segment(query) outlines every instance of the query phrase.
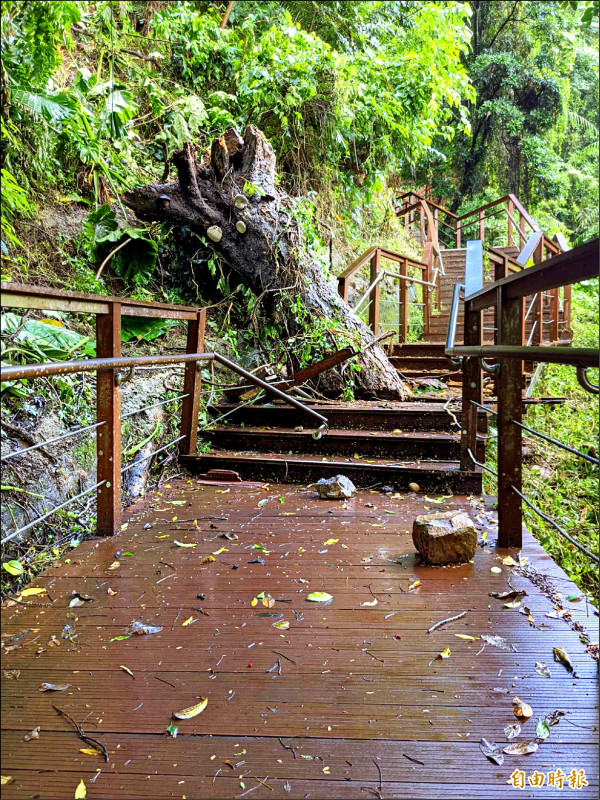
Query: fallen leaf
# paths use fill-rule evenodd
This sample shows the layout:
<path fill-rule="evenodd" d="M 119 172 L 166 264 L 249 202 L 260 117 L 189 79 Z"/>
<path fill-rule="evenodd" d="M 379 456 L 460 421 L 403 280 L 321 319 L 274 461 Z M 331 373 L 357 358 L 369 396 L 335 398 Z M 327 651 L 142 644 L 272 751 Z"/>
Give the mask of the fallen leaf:
<path fill-rule="evenodd" d="M 118 592 L 113 590 L 109 587 L 107 590 L 107 594 L 110 596 L 114 596 L 118 594 Z"/>
<path fill-rule="evenodd" d="M 329 538 L 331 539 L 327 539 L 324 543 L 324 546 L 327 546 L 335 544 L 339 542 L 339 539 L 335 538 Z"/>
<path fill-rule="evenodd" d="M 327 603 L 333 601 L 333 596 L 325 592 L 316 591 L 309 594 L 306 598 L 307 601 L 323 603 Z"/>
<path fill-rule="evenodd" d="M 532 708 L 526 703 L 515 696 L 513 699 L 513 712 L 516 717 L 526 720 L 532 716 L 533 712 Z"/>
<path fill-rule="evenodd" d="M 367 601 L 363 602 L 359 605 L 364 606 L 372 607 L 378 605 L 378 601 L 375 597 L 372 601 Z"/>
<path fill-rule="evenodd" d="M 158 633 L 163 630 L 163 626 L 153 626 L 142 622 L 138 620 L 131 623 L 126 630 L 126 634 L 131 635 L 133 634 L 138 635 L 149 635 Z"/>
<path fill-rule="evenodd" d="M 409 585 L 408 590 L 409 591 L 411 591 L 417 588 L 422 585 L 422 581 L 421 580 L 417 580 L 415 581 Z"/>
<path fill-rule="evenodd" d="M 208 702 L 208 698 L 200 698 L 200 702 L 181 711 L 177 712 L 173 712 L 173 717 L 179 719 L 190 719 L 196 716 L 202 712 L 206 707 Z"/>
<path fill-rule="evenodd" d="M 205 565 L 210 563 L 215 562 L 215 557 L 211 555 L 209 555 L 200 561 L 200 566 Z"/>
<path fill-rule="evenodd" d="M 502 571 L 500 567 L 495 566 L 490 569 L 490 573 L 491 572 L 495 574 L 499 574 Z"/>
<path fill-rule="evenodd" d="M 117 560 L 116 560 L 112 562 L 112 564 L 107 568 L 110 570 L 114 570 L 120 567 L 120 562 Z"/>
<path fill-rule="evenodd" d="M 166 727 L 166 731 L 172 738 L 176 738 L 178 733 L 178 726 L 174 724 L 171 724 Z"/>
<path fill-rule="evenodd" d="M 503 752 L 509 755 L 524 755 L 532 753 L 538 749 L 538 745 L 535 741 L 531 740 L 528 741 L 524 740 L 509 745 L 503 749 Z"/>
<path fill-rule="evenodd" d="M 482 738 L 479 745 L 482 753 L 490 760 L 500 766 L 504 763 L 504 756 L 500 747 L 484 738 Z"/>
<path fill-rule="evenodd" d="M 269 501 L 269 498 L 264 498 L 260 500 L 259 500 L 257 504 L 257 507 L 261 508 L 267 505 Z"/>
<path fill-rule="evenodd" d="M 222 547 L 216 551 L 213 551 L 213 553 L 211 553 L 215 556 L 219 555 L 225 552 L 229 552 L 228 548 L 224 547 Z"/>
<path fill-rule="evenodd" d="M 39 736 L 41 728 L 40 726 L 39 726 L 34 729 L 25 735 L 24 738 L 25 741 L 29 741 L 33 739 L 39 739 Z"/>
<path fill-rule="evenodd" d="M 522 597 L 527 595 L 527 592 L 523 590 L 511 590 L 513 591 L 499 592 L 490 592 L 488 596 L 494 597 L 498 599 L 505 600 L 515 600 Z"/>
<path fill-rule="evenodd" d="M 79 752 L 86 755 L 92 756 L 99 755 L 100 751 L 94 748 L 80 748 Z"/>
<path fill-rule="evenodd" d="M 6 785 L 10 784 L 14 780 L 13 776 L 2 776 L 4 775 L 0 776 L 0 785 Z"/>
<path fill-rule="evenodd" d="M 444 659 L 448 659 L 451 655 L 451 650 L 449 646 L 448 645 L 445 649 L 437 654 L 437 658 Z"/>
<path fill-rule="evenodd" d="M 25 597 L 39 595 L 46 593 L 47 589 L 40 587 L 33 587 L 29 588 L 21 589 L 20 596 Z"/>
<path fill-rule="evenodd" d="M 520 600 L 516 600 L 511 602 L 505 603 L 503 604 L 503 608 L 512 609 L 514 609 L 520 607 L 521 603 L 521 601 Z"/>
<path fill-rule="evenodd" d="M 510 556 L 507 556 L 501 560 L 504 565 L 511 566 L 518 566 L 518 562 Z"/>
<path fill-rule="evenodd" d="M 15 560 L 11 560 L 2 564 L 3 569 L 13 576 L 19 575 L 23 573 L 24 569 L 23 565 L 19 561 Z M 12 778 L 9 779 L 12 780 Z"/>
<path fill-rule="evenodd" d="M 576 594 L 571 594 L 566 596 L 566 600 L 572 602 L 580 602 L 582 598 L 578 594 L 574 593 Z"/>
<path fill-rule="evenodd" d="M 134 675 L 132 671 L 127 667 L 123 665 L 120 665 L 120 669 L 121 669 L 127 673 L 132 677 L 134 677 Z"/>
<path fill-rule="evenodd" d="M 507 642 L 504 638 L 496 635 L 481 635 L 481 639 L 487 643 L 508 652 L 517 652 L 516 646 Z"/>
<path fill-rule="evenodd" d="M 189 616 L 182 624 L 182 627 L 185 627 L 196 621 L 196 620 L 193 616 Z"/>
<path fill-rule="evenodd" d="M 550 735 L 550 727 L 548 723 L 545 719 L 538 719 L 536 726 L 536 735 L 539 739 L 546 740 Z"/>
<path fill-rule="evenodd" d="M 455 632 L 454 636 L 457 638 L 469 641 L 475 641 L 480 637 L 475 637 L 470 635 L 464 634 L 456 634 Z"/>
<path fill-rule="evenodd" d="M 276 622 L 272 624 L 272 626 L 278 629 L 285 630 L 289 629 L 290 625 L 290 622 L 286 620 L 281 620 L 283 621 Z"/>
<path fill-rule="evenodd" d="M 87 793 L 86 785 L 81 778 L 74 795 L 75 800 L 85 800 Z"/>
<path fill-rule="evenodd" d="M 42 683 L 37 691 L 43 692 L 52 691 L 64 691 L 69 688 L 70 684 L 62 684 Z"/>
<path fill-rule="evenodd" d="M 546 677 L 551 677 L 551 672 L 547 665 L 543 662 L 535 662 L 535 669 L 537 673 L 541 676 Z"/>
<path fill-rule="evenodd" d="M 184 548 L 192 548 L 197 546 L 197 543 L 183 543 L 177 540 L 174 540 L 174 544 L 179 547 Z"/>
<path fill-rule="evenodd" d="M 566 669 L 576 677 L 578 677 L 574 669 L 567 651 L 560 647 L 553 647 L 554 659 L 555 661 L 562 664 Z"/>
<path fill-rule="evenodd" d="M 506 738 L 509 740 L 513 739 L 521 733 L 521 727 L 520 723 L 516 722 L 514 723 L 510 723 L 505 726 L 504 731 Z"/>

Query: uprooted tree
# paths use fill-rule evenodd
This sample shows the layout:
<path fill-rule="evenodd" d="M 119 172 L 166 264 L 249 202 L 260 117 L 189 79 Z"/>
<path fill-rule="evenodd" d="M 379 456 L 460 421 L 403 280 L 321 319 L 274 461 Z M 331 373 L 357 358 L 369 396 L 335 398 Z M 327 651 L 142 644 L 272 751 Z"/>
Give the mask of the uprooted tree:
<path fill-rule="evenodd" d="M 337 332 L 345 333 L 359 354 L 354 357 L 361 368 L 355 377 L 358 393 L 388 398 L 401 398 L 407 393 L 401 380 L 381 347 L 373 342 L 373 334 L 365 324 L 339 296 L 333 283 L 328 280 L 318 259 L 303 242 L 299 224 L 291 212 L 294 202 L 275 185 L 275 153 L 261 132 L 250 124 L 242 137 L 233 129 L 213 140 L 211 148 L 199 162 L 195 145 L 188 143 L 172 157 L 179 179 L 176 183 L 153 185 L 127 193 L 124 199 L 140 220 L 168 222 L 187 227 L 208 239 L 234 272 L 259 298 L 271 315 L 277 316 L 274 297 L 284 295 L 292 299 L 301 298 L 307 312 L 306 318 L 331 320 Z M 325 373 L 319 387 L 331 395 L 341 392 L 344 378 L 339 367 Z M 286 319 L 284 326 L 275 318 L 286 335 L 299 333 L 297 321 Z"/>

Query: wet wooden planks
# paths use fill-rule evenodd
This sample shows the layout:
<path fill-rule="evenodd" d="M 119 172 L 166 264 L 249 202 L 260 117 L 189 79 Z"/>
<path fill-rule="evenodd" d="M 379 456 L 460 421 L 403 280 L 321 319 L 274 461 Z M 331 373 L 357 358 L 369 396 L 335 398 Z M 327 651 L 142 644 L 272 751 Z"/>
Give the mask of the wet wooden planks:
<path fill-rule="evenodd" d="M 483 541 L 472 564 L 440 570 L 417 564 L 409 532 L 415 514 L 442 508 L 467 508 L 493 544 L 496 520 L 479 498 L 381 494 L 363 491 L 346 503 L 316 500 L 307 490 L 290 486 L 208 486 L 183 478 L 133 509 L 125 530 L 115 539 L 86 542 L 33 584 L 47 588 L 49 599 L 30 598 L 3 608 L 3 670 L 20 670 L 19 679 L 3 680 L 2 774 L 15 778 L 2 797 L 71 797 L 81 777 L 88 787 L 88 797 L 158 798 L 269 797 L 509 797 L 517 791 L 505 783 L 513 770 L 585 769 L 590 786 L 579 790 L 543 788 L 545 797 L 597 795 L 597 671 L 571 623 L 583 625 L 597 642 L 597 618 L 592 607 L 563 599 L 575 588 L 528 534 L 523 552 L 560 594 L 572 621 L 545 616 L 554 609 L 550 597 L 518 571 L 501 563 L 503 555 Z M 536 753 L 526 757 L 507 757 L 502 767 L 490 763 L 478 750 L 480 737 L 505 743 L 504 726 L 514 720 L 510 704 L 515 693 L 534 707 L 534 718 L 523 726 L 523 736 L 534 737 L 535 719 L 558 709 L 567 713 Z M 51 706 L 65 710 L 108 747 L 110 763 L 79 753 L 82 742 Z M 176 740 L 163 733 L 173 711 L 190 705 L 201 695 L 210 698 L 206 712 L 180 724 Z M 511 586 L 528 591 L 522 602 L 532 611 L 536 628 L 516 609 L 507 609 L 488 592 L 505 590 Z M 164 628 L 158 635 L 112 641 L 135 618 Z M 502 635 L 518 649 L 513 653 L 455 636 Z M 551 659 L 554 645 L 568 650 L 579 677 L 575 678 Z M 328 607 L 305 602 L 309 591 L 327 591 L 335 597 Z M 466 617 L 428 634 L 432 623 L 467 609 Z M 49 694 L 37 691 L 42 682 L 69 683 L 67 691 Z M 74 590 L 94 598 L 80 607 L 68 608 Z M 250 603 L 260 591 L 277 600 L 271 608 Z M 553 675 L 545 679 L 535 672 L 535 661 L 546 661 Z M 39 725 L 43 731 L 38 741 L 23 742 L 24 733 Z M 73 643 L 60 638 L 66 623 L 75 628 Z M 445 646 L 452 647 L 450 659 L 435 659 Z M 537 798 L 540 789 L 525 789 L 519 795 Z M 279 620 L 290 621 L 287 631 L 272 627 Z"/>

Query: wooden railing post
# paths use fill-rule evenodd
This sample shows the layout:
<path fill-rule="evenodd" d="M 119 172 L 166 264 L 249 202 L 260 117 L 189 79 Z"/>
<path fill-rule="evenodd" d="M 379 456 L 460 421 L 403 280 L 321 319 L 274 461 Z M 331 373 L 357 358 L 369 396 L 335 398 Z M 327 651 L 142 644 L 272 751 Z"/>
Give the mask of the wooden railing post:
<path fill-rule="evenodd" d="M 423 322 L 422 337 L 425 341 L 430 332 L 431 307 L 432 305 L 433 291 L 432 286 L 423 286 L 423 314 L 422 318 Z M 427 242 L 423 251 L 423 261 L 428 266 L 424 274 L 424 279 L 428 284 L 432 282 L 434 257 L 433 248 L 433 243 Z"/>
<path fill-rule="evenodd" d="M 113 535 L 121 529 L 121 390 L 116 381 L 117 370 L 107 370 L 97 372 L 97 422 L 105 422 L 97 430 L 97 481 L 107 481 L 97 489 L 97 534 L 102 535 Z M 121 303 L 110 302 L 108 314 L 99 314 L 96 318 L 96 357 L 101 358 L 121 357 Z"/>
<path fill-rule="evenodd" d="M 508 199 L 508 238 L 507 242 L 509 247 L 514 247 L 513 229 L 514 207 L 514 203 L 512 199 Z"/>
<path fill-rule="evenodd" d="M 349 297 L 349 280 L 343 277 L 339 277 L 338 280 L 338 293 L 347 304 Z"/>
<path fill-rule="evenodd" d="M 498 515 L 499 525 L 498 546 L 520 548 L 522 544 L 522 510 L 521 499 L 511 487 L 522 490 L 522 429 L 512 422 L 522 422 L 522 387 L 523 363 L 520 359 L 500 359 L 501 365 L 497 381 L 498 385 L 497 419 L 498 433 Z M 498 315 L 499 319 L 498 344 L 520 346 L 523 334 L 523 298 L 508 299 L 506 290 L 499 289 L 498 298 Z"/>
<path fill-rule="evenodd" d="M 379 333 L 379 317 L 380 295 L 380 282 L 377 285 L 373 287 L 370 293 L 369 318 L 369 325 L 375 336 Z M 372 283 L 377 277 L 380 271 L 381 253 L 378 247 L 370 262 L 370 278 L 369 282 Z"/>
<path fill-rule="evenodd" d="M 199 407 L 201 395 L 201 381 L 200 362 L 188 362 L 185 367 L 183 392 L 187 395 L 182 402 L 180 434 L 185 437 L 180 443 L 179 447 L 181 455 L 193 455 L 196 450 Z M 200 309 L 197 314 L 196 318 L 188 321 L 186 353 L 190 354 L 203 352 L 204 348 L 205 319 L 206 309 Z"/>
<path fill-rule="evenodd" d="M 563 321 L 564 323 L 563 327 L 565 336 L 569 336 L 571 331 L 571 302 L 572 292 L 571 285 L 569 284 L 564 287 Z"/>
<path fill-rule="evenodd" d="M 559 336 L 559 295 L 560 289 L 556 288 L 551 290 L 550 294 L 551 304 L 550 303 L 551 311 L 550 338 L 550 341 L 554 343 L 558 342 Z"/>
<path fill-rule="evenodd" d="M 462 225 L 461 220 L 457 220 L 456 223 L 456 247 L 458 250 L 461 246 L 461 239 Z"/>
<path fill-rule="evenodd" d="M 485 213 L 483 210 L 479 212 L 478 221 L 479 219 L 479 238 L 483 243 L 485 236 Z"/>
<path fill-rule="evenodd" d="M 399 282 L 399 322 L 398 339 L 400 344 L 405 343 L 408 337 L 408 286 L 406 280 L 400 279 Z M 401 262 L 399 269 L 399 275 L 406 277 L 408 274 L 408 262 L 406 258 Z"/>
<path fill-rule="evenodd" d="M 472 402 L 482 404 L 482 375 L 478 357 L 465 358 L 463 362 L 462 387 L 461 440 L 460 453 L 460 470 L 473 471 L 474 465 L 466 450 L 470 450 L 474 457 L 477 458 L 477 425 L 478 409 Z M 464 344 L 470 346 L 480 346 L 483 342 L 483 315 L 480 310 L 472 311 L 468 303 L 465 305 L 464 322 Z"/>

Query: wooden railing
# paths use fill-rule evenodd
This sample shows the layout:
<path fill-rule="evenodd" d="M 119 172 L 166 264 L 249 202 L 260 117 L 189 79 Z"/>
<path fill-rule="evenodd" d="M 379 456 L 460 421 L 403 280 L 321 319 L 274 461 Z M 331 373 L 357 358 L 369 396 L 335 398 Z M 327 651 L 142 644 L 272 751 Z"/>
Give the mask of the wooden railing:
<path fill-rule="evenodd" d="M 359 310 L 368 297 L 368 324 L 377 337 L 380 327 L 381 284 L 386 277 L 399 281 L 398 338 L 401 343 L 407 341 L 409 328 L 410 309 L 411 303 L 409 293 L 409 285 L 422 287 L 422 304 L 412 303 L 419 306 L 421 319 L 418 324 L 427 327 L 434 292 L 439 286 L 439 272 L 434 269 L 432 259 L 428 263 L 379 247 L 372 247 L 356 258 L 338 278 L 338 293 L 348 303 L 351 280 L 362 268 L 369 264 L 369 285 L 355 306 L 355 310 Z M 383 258 L 398 264 L 398 273 L 392 272 L 381 264 Z"/>
<path fill-rule="evenodd" d="M 541 231 L 538 225 L 514 194 L 508 194 L 482 206 L 459 215 L 417 192 L 407 192 L 397 199 L 396 213 L 404 219 L 407 231 L 411 230 L 418 224 L 422 243 L 432 236 L 428 231 L 428 208 L 435 230 L 435 236 L 447 241 L 450 236 L 449 246 L 461 248 L 463 239 L 478 239 L 486 243 L 487 221 L 499 215 L 506 217 L 505 242 L 506 247 L 517 247 L 520 251 L 532 232 Z M 543 260 L 551 255 L 561 253 L 561 245 L 543 233 L 536 245 L 539 250 L 537 261 Z"/>
<path fill-rule="evenodd" d="M 177 444 L 180 455 L 191 455 L 196 452 L 201 391 L 201 364 L 213 361 L 241 376 L 250 383 L 275 396 L 317 420 L 322 432 L 326 427 L 326 418 L 289 395 L 217 353 L 204 353 L 205 309 L 201 309 L 113 297 L 67 292 L 45 287 L 2 283 L 2 308 L 11 308 L 93 314 L 96 318 L 96 358 L 2 367 L 1 381 L 29 380 L 50 376 L 89 372 L 96 372 L 96 419 L 94 423 L 76 429 L 60 437 L 9 453 L 2 452 L 2 461 L 21 456 L 25 452 L 50 445 L 56 441 L 94 431 L 96 436 L 96 483 L 79 494 L 4 537 L 2 542 L 23 534 L 62 508 L 94 492 L 97 499 L 97 534 L 112 535 L 120 530 L 122 509 L 122 474 L 138 464 Z M 155 405 L 180 401 L 179 434 L 174 440 L 132 463 L 122 466 L 121 429 L 121 385 L 132 378 L 136 369 L 172 367 L 179 365 L 184 366 L 183 393 Z M 121 351 L 121 320 L 128 316 L 184 320 L 187 324 L 186 354 L 136 356 L 123 357 Z M 152 406 L 146 405 L 132 413 L 142 413 Z"/>
<path fill-rule="evenodd" d="M 503 277 L 483 287 L 483 258 L 467 258 L 465 282 L 467 295 L 464 299 L 464 345 L 458 347 L 454 342 L 461 284 L 456 284 L 445 353 L 450 359 L 462 359 L 463 379 L 462 383 L 461 468 L 469 471 L 475 463 L 478 409 L 482 408 L 496 415 L 498 436 L 498 463 L 497 468 L 499 533 L 498 544 L 503 547 L 520 547 L 522 540 L 522 501 L 526 503 L 569 538 L 559 525 L 545 516 L 522 494 L 522 386 L 524 361 L 575 365 L 581 386 L 596 394 L 599 390 L 587 377 L 586 370 L 599 364 L 599 351 L 592 348 L 528 345 L 525 340 L 526 299 L 575 283 L 598 276 L 598 238 L 591 242 L 514 274 Z M 482 405 L 482 366 L 496 372 L 497 411 Z M 483 345 L 482 314 L 487 308 L 495 308 L 499 327 L 493 345 Z M 555 444 L 597 464 L 599 459 L 575 451 L 567 445 L 550 439 Z M 483 359 L 493 359 L 496 366 L 483 365 Z"/>

